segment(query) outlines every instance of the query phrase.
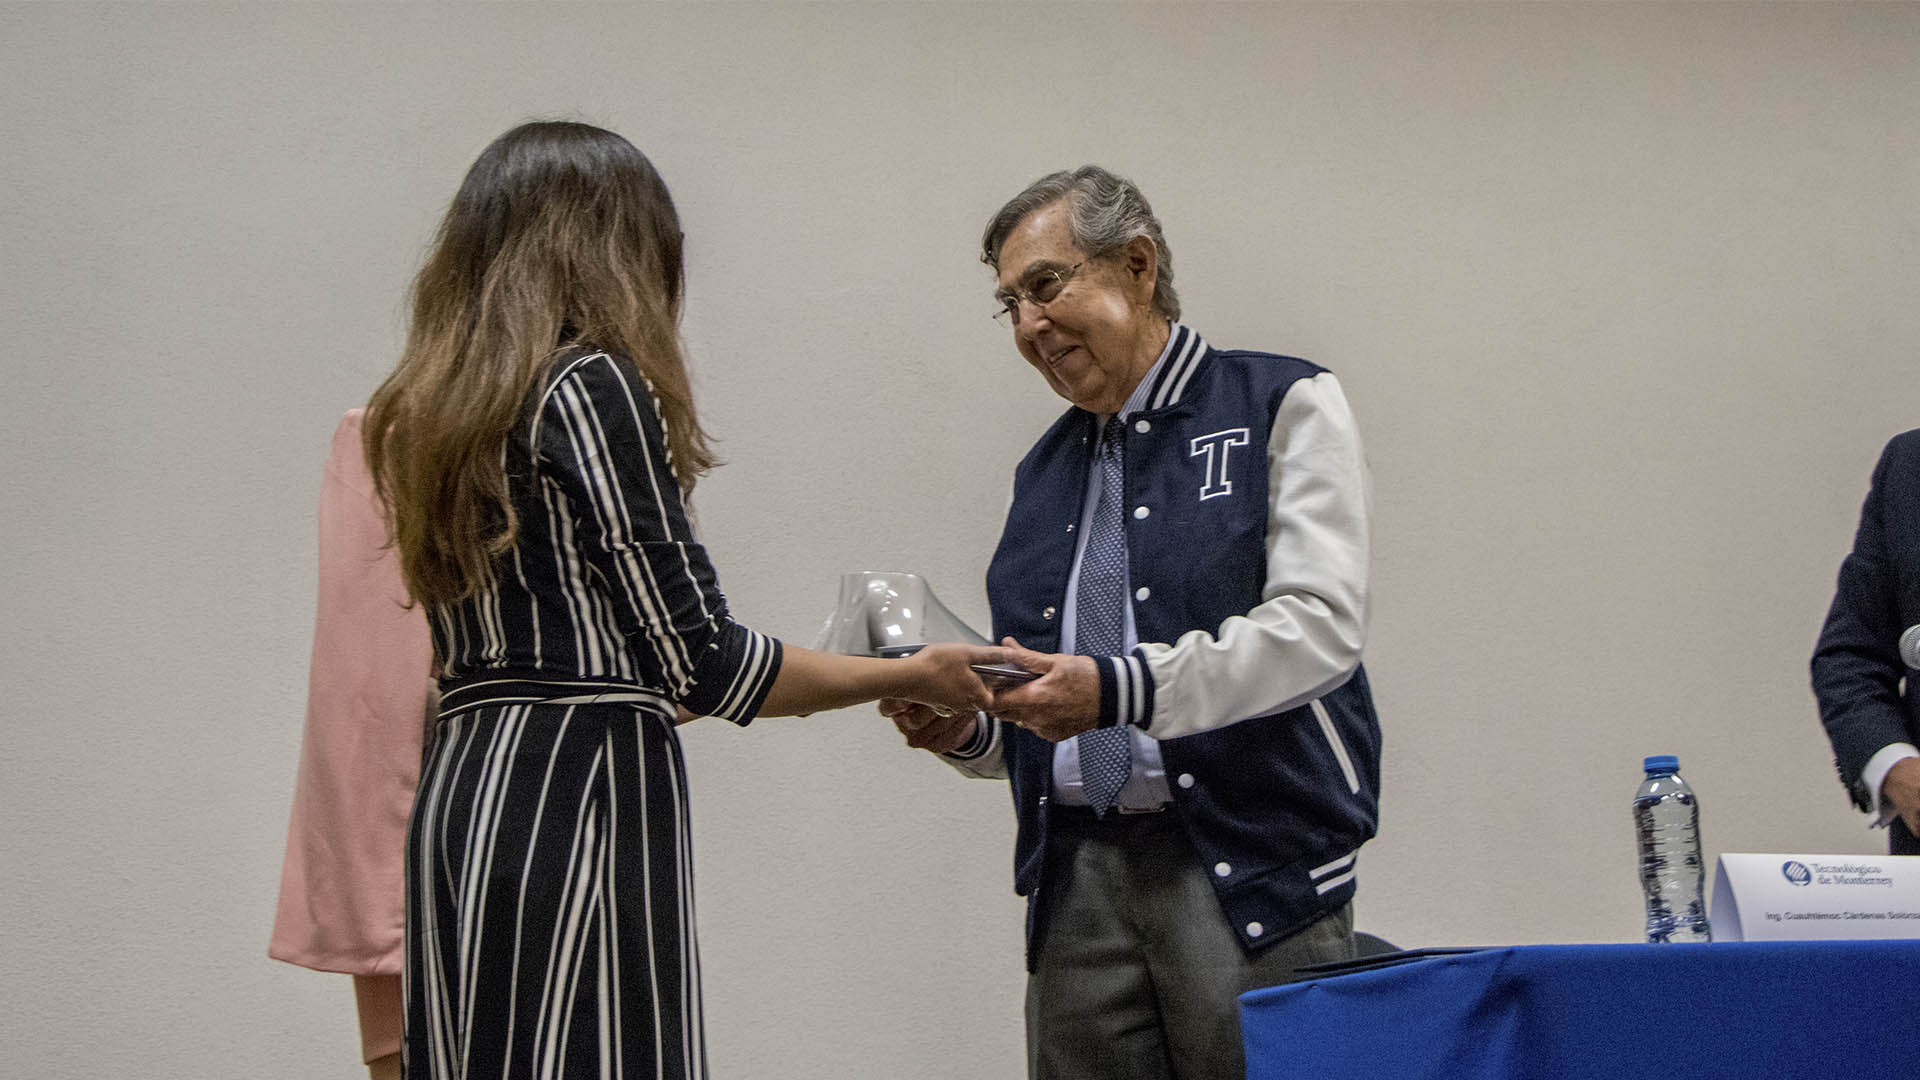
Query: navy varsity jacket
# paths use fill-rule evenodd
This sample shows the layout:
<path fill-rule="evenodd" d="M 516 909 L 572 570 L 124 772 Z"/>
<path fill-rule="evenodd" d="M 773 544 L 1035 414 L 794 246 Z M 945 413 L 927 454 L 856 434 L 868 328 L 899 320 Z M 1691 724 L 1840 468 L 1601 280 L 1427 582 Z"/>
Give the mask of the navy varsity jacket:
<path fill-rule="evenodd" d="M 1265 451 L 1289 388 L 1324 371 L 1304 360 L 1256 352 L 1213 350 L 1193 335 L 1191 350 L 1170 349 L 1144 411 L 1133 414 L 1125 432 L 1126 528 L 1135 622 L 1141 644 L 1127 657 L 1101 662 L 1103 724 L 1133 722 L 1153 734 L 1154 679 L 1145 661 L 1149 650 L 1195 629 L 1215 633 L 1230 616 L 1244 615 L 1261 604 L 1269 568 L 1269 460 Z M 1365 673 L 1356 665 L 1347 681 L 1305 704 L 1165 740 L 1160 747 L 1174 804 L 1231 926 L 1249 953 L 1286 937 L 1346 905 L 1353 893 L 1354 857 L 1376 828 L 1380 733 Z M 1072 407 L 1041 438 L 1016 469 L 1013 502 L 987 577 L 994 637 L 1014 636 L 1031 649 L 1057 652 L 1061 607 L 1075 550 L 1074 530 L 1086 493 L 1098 418 Z M 1043 889 L 1053 745 L 1012 724 L 1000 724 L 998 734 L 1018 819 L 1015 890 L 1029 899 L 1028 961 L 1033 964 L 1035 915 Z M 1175 325 L 1177 347 L 1192 331 Z"/>

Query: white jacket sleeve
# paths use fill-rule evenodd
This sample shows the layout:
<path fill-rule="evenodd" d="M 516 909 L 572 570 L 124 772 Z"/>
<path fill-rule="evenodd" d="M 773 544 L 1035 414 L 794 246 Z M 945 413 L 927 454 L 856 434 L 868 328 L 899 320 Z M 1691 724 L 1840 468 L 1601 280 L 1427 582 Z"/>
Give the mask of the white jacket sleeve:
<path fill-rule="evenodd" d="M 1142 643 L 1136 650 L 1154 683 L 1154 705 L 1146 730 L 1158 739 L 1175 738 L 1307 704 L 1343 684 L 1359 666 L 1368 620 L 1370 483 L 1355 422 L 1335 375 L 1325 372 L 1292 384 L 1280 407 L 1268 446 L 1269 488 L 1266 582 L 1260 604 L 1244 615 L 1231 616 L 1214 631 L 1192 630 L 1172 643 Z"/>

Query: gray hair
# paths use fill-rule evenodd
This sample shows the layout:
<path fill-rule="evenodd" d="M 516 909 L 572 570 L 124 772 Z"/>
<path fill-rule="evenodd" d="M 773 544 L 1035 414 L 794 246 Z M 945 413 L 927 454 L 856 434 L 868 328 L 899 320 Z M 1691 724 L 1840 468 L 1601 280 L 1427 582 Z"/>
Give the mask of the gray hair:
<path fill-rule="evenodd" d="M 1174 285 L 1171 255 L 1160 224 L 1140 190 L 1131 181 L 1091 163 L 1071 171 L 1058 171 L 1036 180 L 999 210 L 984 231 L 981 260 L 998 271 L 1000 248 L 1009 233 L 1030 214 L 1060 199 L 1070 201 L 1070 230 L 1075 244 L 1093 258 L 1109 254 L 1139 235 L 1151 239 L 1158 253 L 1158 270 L 1152 304 L 1155 311 L 1170 320 L 1178 320 L 1181 308 Z"/>

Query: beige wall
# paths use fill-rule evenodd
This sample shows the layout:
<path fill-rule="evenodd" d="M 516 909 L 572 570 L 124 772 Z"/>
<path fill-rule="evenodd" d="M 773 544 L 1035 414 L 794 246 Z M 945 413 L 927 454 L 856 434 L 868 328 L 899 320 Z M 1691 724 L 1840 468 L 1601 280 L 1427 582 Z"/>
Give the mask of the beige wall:
<path fill-rule="evenodd" d="M 1292 6 L 88 7 L 30 4 L 0 8 L 0 269 L 5 275 L 0 661 L 6 692 L 0 910 L 6 925 L 6 1071 L 43 1078 L 355 1075 L 347 983 L 264 958 L 304 692 L 318 468 L 337 414 L 362 401 L 396 354 L 402 288 L 462 170 L 492 135 L 528 115 L 575 115 L 620 129 L 653 156 L 678 197 L 691 245 L 689 340 L 706 419 L 731 462 L 699 490 L 701 522 L 737 613 L 762 630 L 809 641 L 847 568 L 916 567 L 962 615 L 984 624 L 981 584 L 1012 462 L 1058 407 L 994 325 L 974 243 L 997 203 L 1044 170 L 1096 160 L 1135 177 L 1165 220 L 1191 322 L 1217 344 L 1296 352 L 1337 369 L 1360 416 L 1378 486 L 1372 669 L 1387 742 L 1383 833 L 1362 858 L 1359 924 L 1404 944 L 1631 941 L 1639 914 L 1627 808 L 1643 753 L 1677 752 L 1702 798 L 1707 849 L 1873 852 L 1881 843 L 1845 805 L 1806 690 L 1805 662 L 1883 439 L 1920 421 L 1913 376 L 1920 337 L 1920 9 L 1912 6 Z M 1004 1077 L 1020 1070 L 1020 906 L 1010 892 L 1011 816 L 1002 786 L 961 780 L 858 711 L 688 732 L 712 1060 L 720 1078 Z"/>

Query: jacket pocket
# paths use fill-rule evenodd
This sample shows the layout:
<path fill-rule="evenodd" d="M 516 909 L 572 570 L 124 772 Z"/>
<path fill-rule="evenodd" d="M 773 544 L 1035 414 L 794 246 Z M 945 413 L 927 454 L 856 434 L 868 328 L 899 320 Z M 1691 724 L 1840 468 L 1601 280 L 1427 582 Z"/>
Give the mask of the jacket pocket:
<path fill-rule="evenodd" d="M 1317 699 L 1308 703 L 1337 761 L 1351 793 L 1358 794 L 1360 790 L 1360 782 L 1350 754 L 1322 700 Z"/>

